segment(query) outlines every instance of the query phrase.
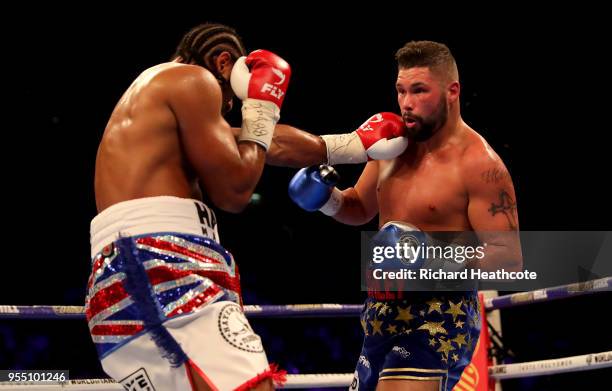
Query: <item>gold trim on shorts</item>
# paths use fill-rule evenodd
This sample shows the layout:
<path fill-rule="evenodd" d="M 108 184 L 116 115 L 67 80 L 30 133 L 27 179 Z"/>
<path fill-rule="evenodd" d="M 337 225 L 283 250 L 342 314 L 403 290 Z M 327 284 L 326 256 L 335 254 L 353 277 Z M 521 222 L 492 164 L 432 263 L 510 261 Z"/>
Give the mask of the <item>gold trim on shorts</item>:
<path fill-rule="evenodd" d="M 424 373 L 446 373 L 447 371 L 448 370 L 440 369 L 432 369 L 412 368 L 385 368 L 387 369 L 383 369 L 380 373 L 389 372 L 404 371 L 408 371 Z"/>

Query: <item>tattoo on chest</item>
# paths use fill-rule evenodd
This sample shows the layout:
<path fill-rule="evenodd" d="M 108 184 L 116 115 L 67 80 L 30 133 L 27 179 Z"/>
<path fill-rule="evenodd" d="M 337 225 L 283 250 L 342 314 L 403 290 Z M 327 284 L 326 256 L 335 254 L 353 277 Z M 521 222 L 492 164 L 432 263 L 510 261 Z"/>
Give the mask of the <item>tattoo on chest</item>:
<path fill-rule="evenodd" d="M 517 228 L 516 203 L 511 197 L 505 190 L 501 190 L 499 196 L 499 205 L 493 202 L 488 210 L 492 216 L 494 216 L 499 213 L 503 213 L 508 221 L 510 229 L 514 230 L 518 229 Z"/>

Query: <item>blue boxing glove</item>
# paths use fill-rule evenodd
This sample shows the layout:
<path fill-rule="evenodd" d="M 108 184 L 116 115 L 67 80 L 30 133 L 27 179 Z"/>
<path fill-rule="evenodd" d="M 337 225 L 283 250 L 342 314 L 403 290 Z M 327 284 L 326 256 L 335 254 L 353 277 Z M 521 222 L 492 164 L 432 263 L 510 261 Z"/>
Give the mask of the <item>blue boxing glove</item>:
<path fill-rule="evenodd" d="M 406 267 L 416 269 L 423 267 L 426 256 L 424 246 L 428 245 L 428 238 L 426 234 L 411 224 L 399 221 L 389 221 L 381 227 L 379 231 L 372 237 L 371 242 L 372 246 L 382 248 L 390 247 L 397 250 L 393 252 L 394 256 L 387 259 L 385 263 L 388 268 L 404 268 Z M 399 254 L 397 251 L 399 246 Z"/>
<path fill-rule="evenodd" d="M 450 232 L 446 235 L 437 231 L 435 237 L 406 222 L 396 221 L 390 221 L 383 225 L 377 233 L 372 237 L 371 242 L 372 246 L 383 247 L 392 247 L 399 246 L 401 250 L 399 254 L 396 254 L 388 260 L 387 265 L 391 268 L 395 267 L 400 268 L 405 267 L 414 269 L 423 268 L 448 271 L 452 272 L 457 271 L 462 271 L 465 267 L 463 261 L 459 262 L 451 255 L 455 253 L 454 249 L 458 247 L 463 247 L 460 240 L 454 244 L 451 237 L 458 238 L 457 233 Z M 444 239 L 451 239 L 449 242 Z"/>
<path fill-rule="evenodd" d="M 335 169 L 328 165 L 321 165 L 304 168 L 297 172 L 289 183 L 289 196 L 300 207 L 308 211 L 315 211 L 319 210 L 325 214 L 331 216 L 335 215 L 340 209 L 342 205 L 343 199 L 341 191 L 335 187 L 339 177 Z"/>

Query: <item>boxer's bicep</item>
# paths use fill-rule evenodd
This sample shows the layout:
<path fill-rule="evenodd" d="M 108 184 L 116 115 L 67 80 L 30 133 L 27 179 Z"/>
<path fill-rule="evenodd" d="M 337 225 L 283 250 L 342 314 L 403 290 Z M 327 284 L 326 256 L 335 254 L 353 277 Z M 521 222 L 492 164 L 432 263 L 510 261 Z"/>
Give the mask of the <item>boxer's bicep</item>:
<path fill-rule="evenodd" d="M 519 226 L 515 191 L 510 174 L 501 160 L 498 158 L 493 160 L 487 159 L 480 164 L 473 165 L 465 176 L 468 199 L 468 216 L 470 224 L 475 231 L 517 231 Z"/>
<path fill-rule="evenodd" d="M 188 159 L 198 172 L 206 171 L 214 161 L 219 165 L 227 161 L 239 159 L 238 149 L 231 128 L 221 115 L 221 90 L 207 79 L 192 77 L 186 79 L 184 89 L 179 86 L 171 98 L 171 106 L 179 125 L 181 140 Z"/>
<path fill-rule="evenodd" d="M 465 177 L 468 196 L 468 217 L 472 228 L 476 233 L 481 243 L 486 243 L 484 258 L 479 260 L 474 266 L 491 271 L 502 269 L 510 271 L 517 271 L 522 270 L 523 264 L 520 240 L 516 197 L 512 180 L 505 166 L 499 157 L 492 158 L 482 159 L 482 163 L 471 164 L 472 168 Z"/>
<path fill-rule="evenodd" d="M 179 85 L 170 100 L 170 105 L 177 119 L 182 145 L 188 160 L 207 189 L 209 188 L 208 183 L 212 178 L 224 177 L 224 171 L 232 171 L 240 162 L 240 154 L 237 147 L 232 130 L 221 114 L 221 93 L 215 80 L 194 77 L 186 79 L 184 89 Z"/>

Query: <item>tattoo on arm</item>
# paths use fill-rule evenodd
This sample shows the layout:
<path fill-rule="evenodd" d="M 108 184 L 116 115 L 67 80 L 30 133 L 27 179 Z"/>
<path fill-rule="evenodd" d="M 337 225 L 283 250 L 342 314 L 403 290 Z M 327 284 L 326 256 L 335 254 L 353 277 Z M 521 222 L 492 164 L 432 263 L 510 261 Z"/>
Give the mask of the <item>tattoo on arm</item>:
<path fill-rule="evenodd" d="M 499 213 L 503 213 L 507 219 L 510 229 L 516 230 L 518 226 L 517 222 L 516 209 L 516 203 L 511 197 L 508 192 L 502 189 L 499 194 L 499 205 L 493 202 L 488 210 L 492 214 L 490 215 L 494 216 Z"/>
<path fill-rule="evenodd" d="M 510 175 L 509 175 L 508 171 L 503 168 L 499 168 L 495 167 L 497 168 L 492 168 L 485 171 L 481 173 L 482 180 L 486 183 L 492 183 L 496 184 L 502 181 L 509 179 Z"/>

